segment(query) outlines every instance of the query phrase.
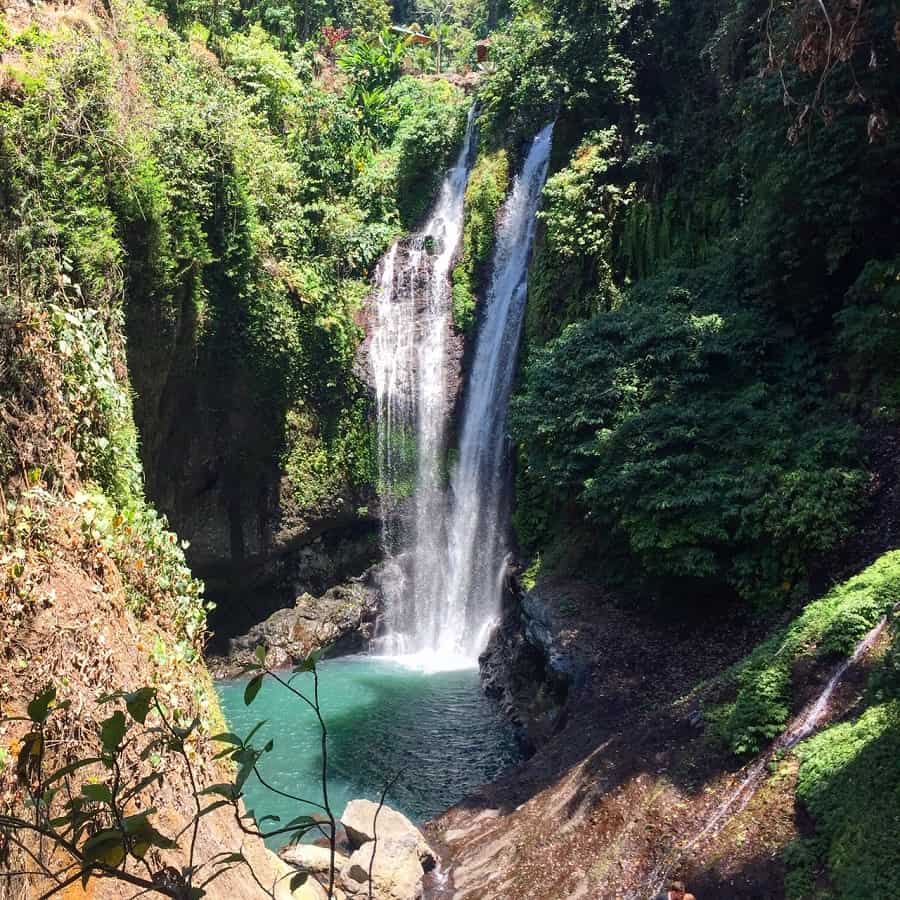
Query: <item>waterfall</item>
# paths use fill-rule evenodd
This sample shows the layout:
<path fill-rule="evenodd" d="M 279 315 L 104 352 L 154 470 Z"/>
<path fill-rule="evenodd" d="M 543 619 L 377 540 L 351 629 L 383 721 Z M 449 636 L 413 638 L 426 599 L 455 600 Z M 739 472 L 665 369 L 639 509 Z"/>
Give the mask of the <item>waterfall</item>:
<path fill-rule="evenodd" d="M 450 325 L 451 294 L 449 276 L 462 236 L 464 198 L 475 146 L 475 108 L 470 111 L 462 148 L 455 163 L 443 181 L 437 202 L 421 230 L 406 240 L 394 244 L 379 264 L 374 298 L 375 316 L 368 352 L 376 389 L 379 483 L 386 567 L 381 579 L 387 605 L 377 648 L 390 655 L 406 654 L 413 648 L 419 613 L 419 598 L 437 596 L 443 581 L 445 498 L 445 437 L 447 418 L 447 347 Z"/>
<path fill-rule="evenodd" d="M 384 654 L 414 656 L 431 668 L 473 663 L 499 610 L 505 554 L 506 416 L 525 304 L 527 266 L 534 234 L 535 218 L 548 166 L 552 126 L 545 127 L 534 140 L 501 214 L 493 262 L 493 275 L 480 320 L 462 425 L 458 462 L 447 489 L 446 435 L 448 418 L 447 357 L 451 301 L 449 276 L 461 239 L 464 197 L 474 148 L 474 116 L 471 112 L 465 140 L 456 164 L 446 177 L 437 202 L 424 227 L 401 246 L 395 244 L 380 263 L 374 299 L 376 314 L 369 352 L 376 385 L 379 472 L 386 564 L 382 580 L 386 609 L 376 646 Z"/>
<path fill-rule="evenodd" d="M 459 447 L 459 460 L 451 484 L 452 501 L 447 530 L 448 554 L 448 579 L 446 595 L 431 615 L 426 638 L 439 653 L 477 657 L 491 623 L 498 617 L 506 558 L 507 522 L 504 494 L 506 490 L 507 410 L 515 372 L 527 291 L 526 276 L 534 235 L 536 215 L 547 174 L 553 127 L 550 123 L 535 137 L 512 191 L 501 212 L 493 260 L 492 275 L 470 372 Z"/>

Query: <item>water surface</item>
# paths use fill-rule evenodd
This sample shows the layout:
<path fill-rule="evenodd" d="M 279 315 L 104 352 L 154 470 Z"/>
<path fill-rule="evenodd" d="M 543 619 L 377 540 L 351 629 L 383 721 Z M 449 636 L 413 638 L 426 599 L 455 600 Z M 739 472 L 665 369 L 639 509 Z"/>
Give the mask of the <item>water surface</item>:
<path fill-rule="evenodd" d="M 378 799 L 385 782 L 398 771 L 402 772 L 386 801 L 415 821 L 427 820 L 461 799 L 474 788 L 494 778 L 519 758 L 511 729 L 500 718 L 495 706 L 481 692 L 477 668 L 427 673 L 384 658 L 358 655 L 319 663 L 320 700 L 329 733 L 329 800 L 337 817 L 350 798 Z M 259 720 L 267 720 L 254 744 L 274 739 L 274 748 L 259 765 L 264 777 L 278 789 L 321 802 L 319 733 L 313 711 L 275 682 L 267 682 L 251 706 L 243 705 L 244 680 L 218 682 L 217 686 L 229 728 L 244 737 Z M 253 778 L 246 788 L 246 803 L 258 816 L 277 815 L 285 822 L 309 810 L 267 791 Z M 312 696 L 312 675 L 298 675 L 293 685 Z M 282 837 L 273 841 L 276 846 L 285 842 Z"/>

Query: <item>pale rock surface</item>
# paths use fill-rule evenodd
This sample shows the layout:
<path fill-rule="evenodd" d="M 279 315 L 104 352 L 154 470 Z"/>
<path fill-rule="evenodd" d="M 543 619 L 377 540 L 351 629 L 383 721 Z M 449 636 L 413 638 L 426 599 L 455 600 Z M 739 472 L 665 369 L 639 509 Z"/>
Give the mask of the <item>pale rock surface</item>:
<path fill-rule="evenodd" d="M 329 848 L 311 844 L 296 844 L 283 847 L 279 852 L 280 858 L 289 865 L 317 875 L 328 875 L 331 855 Z M 342 871 L 349 860 L 347 856 L 339 852 L 335 852 L 335 868 L 338 873 Z"/>
<path fill-rule="evenodd" d="M 399 812 L 384 804 L 378 812 L 378 804 L 368 800 L 358 799 L 349 802 L 341 818 L 341 823 L 346 831 L 351 846 L 355 851 L 366 843 L 375 840 L 376 826 L 379 849 L 384 841 L 410 837 L 414 840 L 418 859 L 426 870 L 433 868 L 435 860 L 434 854 L 421 832 L 412 823 L 408 818 Z"/>
<path fill-rule="evenodd" d="M 415 835 L 407 834 L 402 836 L 384 839 L 379 837 L 377 844 L 373 841 L 367 842 L 355 851 L 342 872 L 341 883 L 349 898 L 367 898 L 369 894 L 369 870 L 371 864 L 373 900 L 418 900 L 422 895 L 422 879 L 424 872 L 419 859 L 419 848 Z"/>

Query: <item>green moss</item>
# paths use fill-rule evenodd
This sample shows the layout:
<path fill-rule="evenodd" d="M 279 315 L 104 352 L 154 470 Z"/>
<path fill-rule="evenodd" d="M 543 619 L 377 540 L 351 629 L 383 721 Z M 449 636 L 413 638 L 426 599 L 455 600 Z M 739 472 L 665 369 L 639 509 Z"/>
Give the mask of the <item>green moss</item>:
<path fill-rule="evenodd" d="M 521 584 L 524 590 L 529 591 L 535 586 L 543 568 L 543 561 L 542 557 L 539 553 L 522 573 L 521 578 Z"/>
<path fill-rule="evenodd" d="M 900 597 L 900 550 L 885 554 L 864 571 L 834 588 L 823 597 L 808 604 L 797 618 L 758 647 L 723 678 L 737 690 L 732 700 L 706 712 L 709 733 L 733 752 L 742 755 L 755 753 L 783 730 L 793 704 L 793 671 L 802 660 L 833 659 L 848 656 L 862 637 L 895 605 Z"/>
<path fill-rule="evenodd" d="M 804 900 L 815 896 L 808 872 L 825 869 L 835 897 L 857 900 L 879 900 L 900 895 L 900 846 L 897 841 L 900 814 L 900 699 L 869 707 L 854 721 L 837 724 L 808 740 L 797 750 L 800 762 L 796 792 L 798 801 L 807 809 L 815 823 L 815 834 L 802 856 L 793 847 L 787 859 L 792 871 L 787 884 L 790 900 Z"/>
<path fill-rule="evenodd" d="M 461 256 L 452 274 L 452 314 L 454 326 L 463 333 L 471 332 L 475 319 L 478 292 L 483 288 L 484 273 L 493 249 L 497 214 L 505 198 L 509 179 L 509 163 L 507 154 L 503 149 L 481 154 L 471 172 L 465 197 L 463 234 Z"/>

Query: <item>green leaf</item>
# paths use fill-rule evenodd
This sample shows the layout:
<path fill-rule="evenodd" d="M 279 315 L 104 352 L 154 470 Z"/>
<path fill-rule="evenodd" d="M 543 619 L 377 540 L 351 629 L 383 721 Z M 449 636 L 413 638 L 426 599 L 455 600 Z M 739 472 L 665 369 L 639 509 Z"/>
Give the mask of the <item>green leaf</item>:
<path fill-rule="evenodd" d="M 27 711 L 29 718 L 36 723 L 41 723 L 45 722 L 49 715 L 51 705 L 56 698 L 57 694 L 56 688 L 52 685 L 48 685 L 41 694 L 36 697 L 28 704 Z"/>
<path fill-rule="evenodd" d="M 124 830 L 127 834 L 138 834 L 148 823 L 148 818 L 155 809 L 149 809 L 137 814 L 123 818 L 122 823 Z"/>
<path fill-rule="evenodd" d="M 148 687 L 144 687 L 134 692 L 125 694 L 124 697 L 127 711 L 135 720 L 141 724 L 145 723 L 148 713 L 156 695 L 155 689 Z"/>
<path fill-rule="evenodd" d="M 234 799 L 234 785 L 227 783 L 215 783 L 198 792 L 198 796 L 209 795 L 218 795 L 230 800 Z"/>
<path fill-rule="evenodd" d="M 148 817 L 155 812 L 155 808 L 123 819 L 122 823 L 126 833 L 137 841 L 145 842 L 159 849 L 176 849 L 177 845 L 175 841 L 162 834 L 149 822 Z"/>
<path fill-rule="evenodd" d="M 46 779 L 46 784 L 50 785 L 56 781 L 74 773 L 76 771 L 92 764 L 102 762 L 98 756 L 97 758 L 88 758 L 74 762 L 57 770 Z"/>
<path fill-rule="evenodd" d="M 17 762 L 19 772 L 26 772 L 33 766 L 43 757 L 45 746 L 43 735 L 39 732 L 29 732 L 22 739 Z"/>
<path fill-rule="evenodd" d="M 229 732 L 223 732 L 211 737 L 211 740 L 222 743 L 232 744 L 238 746 L 243 746 L 243 740 L 236 734 Z"/>
<path fill-rule="evenodd" d="M 101 723 L 101 740 L 104 750 L 108 753 L 113 753 L 119 748 L 126 733 L 127 727 L 124 713 L 120 709 Z"/>
<path fill-rule="evenodd" d="M 262 645 L 260 645 L 255 648 L 254 655 L 256 659 L 260 665 L 265 665 L 267 653 L 266 648 Z"/>
<path fill-rule="evenodd" d="M 258 694 L 263 682 L 263 675 L 261 674 L 251 679 L 246 686 L 244 694 L 244 703 L 249 706 L 254 700 Z"/>
<path fill-rule="evenodd" d="M 100 862 L 112 867 L 119 866 L 125 857 L 124 835 L 116 829 L 104 829 L 90 837 L 81 848 L 84 859 L 88 862 Z"/>
<path fill-rule="evenodd" d="M 289 889 L 293 891 L 297 890 L 305 884 L 309 877 L 309 873 L 306 871 L 301 871 L 294 874 L 291 878 L 289 884 Z"/>
<path fill-rule="evenodd" d="M 320 658 L 323 650 L 317 650 L 312 653 L 301 663 L 293 669 L 294 673 L 310 672 L 315 670 L 316 665 Z"/>
<path fill-rule="evenodd" d="M 88 800 L 92 802 L 111 805 L 112 799 L 110 788 L 106 784 L 84 783 L 81 788 L 81 794 Z"/>

